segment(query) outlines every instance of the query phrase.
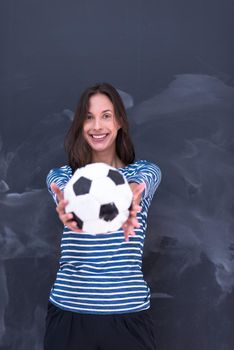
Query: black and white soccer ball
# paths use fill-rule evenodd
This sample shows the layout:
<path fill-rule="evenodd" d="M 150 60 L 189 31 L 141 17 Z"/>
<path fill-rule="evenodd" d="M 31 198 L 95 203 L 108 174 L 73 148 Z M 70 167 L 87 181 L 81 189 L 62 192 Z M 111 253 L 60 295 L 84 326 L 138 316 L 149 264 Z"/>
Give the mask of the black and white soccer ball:
<path fill-rule="evenodd" d="M 117 169 L 106 164 L 97 162 L 99 163 L 92 163 L 76 170 L 64 189 L 64 198 L 69 201 L 68 205 L 64 208 L 66 212 L 72 212 L 75 221 L 76 221 L 79 228 L 88 233 L 94 234 L 111 232 L 119 229 L 129 216 L 129 211 L 132 201 L 133 196 L 132 191 L 125 177 Z"/>

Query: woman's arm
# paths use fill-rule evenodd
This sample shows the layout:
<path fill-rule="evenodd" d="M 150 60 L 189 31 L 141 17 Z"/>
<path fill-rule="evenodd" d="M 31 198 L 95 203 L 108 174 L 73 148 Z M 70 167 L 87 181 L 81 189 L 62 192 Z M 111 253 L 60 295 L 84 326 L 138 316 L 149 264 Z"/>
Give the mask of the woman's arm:
<path fill-rule="evenodd" d="M 143 183 L 145 184 L 145 188 L 142 194 L 141 198 L 144 199 L 148 199 L 151 201 L 153 197 L 155 192 L 161 181 L 162 176 L 160 168 L 155 164 L 146 160 L 142 160 L 139 165 L 135 174 L 131 175 L 129 179 L 127 180 L 131 183 Z"/>
<path fill-rule="evenodd" d="M 132 182 L 133 183 L 129 183 L 133 193 L 133 198 L 130 211 L 129 216 L 127 220 L 122 226 L 122 227 L 124 231 L 125 241 L 129 241 L 129 236 L 134 236 L 135 234 L 134 227 L 138 228 L 140 225 L 137 218 L 137 212 L 141 212 L 141 208 L 139 204 L 141 200 L 142 194 L 145 188 L 145 184 L 144 183 L 140 183 L 140 184 Z"/>
<path fill-rule="evenodd" d="M 54 168 L 50 170 L 46 178 L 46 182 L 49 193 L 51 194 L 56 204 L 56 210 L 58 214 L 59 218 L 63 224 L 73 231 L 78 232 L 83 232 L 77 228 L 77 223 L 73 219 L 73 213 L 65 213 L 65 208 L 68 203 L 69 202 L 64 200 L 63 190 L 65 186 L 71 177 L 72 175 L 72 171 L 70 167 L 65 165 L 59 168 Z"/>
<path fill-rule="evenodd" d="M 58 204 L 58 200 L 56 192 L 54 191 L 53 190 L 51 186 L 52 182 L 53 184 L 54 182 L 60 191 L 63 191 L 64 188 L 67 182 L 68 182 L 72 175 L 72 171 L 70 167 L 65 165 L 59 168 L 54 168 L 50 170 L 46 178 L 46 182 L 47 186 L 49 192 L 52 196 L 57 206 Z"/>

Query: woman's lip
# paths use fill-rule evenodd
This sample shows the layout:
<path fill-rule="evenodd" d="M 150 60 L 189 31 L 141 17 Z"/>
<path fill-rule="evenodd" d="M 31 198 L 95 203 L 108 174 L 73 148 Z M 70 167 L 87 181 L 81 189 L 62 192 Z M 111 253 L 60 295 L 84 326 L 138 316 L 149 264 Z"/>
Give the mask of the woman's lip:
<path fill-rule="evenodd" d="M 107 133 L 105 134 L 90 134 L 90 138 L 91 137 L 93 142 L 101 142 L 105 140 L 108 136 L 109 134 Z M 93 137 L 93 135 L 98 136 L 104 136 L 102 137 Z"/>
<path fill-rule="evenodd" d="M 90 134 L 91 137 L 98 136 L 100 137 L 101 140 L 101 137 L 105 137 L 109 134 L 105 133 L 103 134 Z"/>

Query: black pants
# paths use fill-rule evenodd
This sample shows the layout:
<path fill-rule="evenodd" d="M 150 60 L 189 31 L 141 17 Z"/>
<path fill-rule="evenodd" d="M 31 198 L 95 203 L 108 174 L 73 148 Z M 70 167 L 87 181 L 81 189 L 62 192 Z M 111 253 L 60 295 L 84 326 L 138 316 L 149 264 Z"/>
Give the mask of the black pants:
<path fill-rule="evenodd" d="M 153 322 L 149 310 L 145 310 L 131 313 L 106 315 L 92 314 L 83 314 L 75 312 L 67 311 L 61 309 L 49 302 L 48 305 L 48 310 L 46 318 L 46 328 L 44 340 L 44 350 L 132 350 L 155 350 L 156 348 L 153 326 Z"/>

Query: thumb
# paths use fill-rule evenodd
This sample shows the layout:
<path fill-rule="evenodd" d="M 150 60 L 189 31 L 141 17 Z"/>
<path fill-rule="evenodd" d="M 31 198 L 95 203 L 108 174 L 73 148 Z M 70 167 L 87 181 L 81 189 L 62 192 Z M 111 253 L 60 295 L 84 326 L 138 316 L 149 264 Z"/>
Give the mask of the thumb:
<path fill-rule="evenodd" d="M 56 183 L 51 183 L 50 187 L 52 191 L 56 194 L 58 201 L 62 200 L 64 198 L 63 193 L 59 188 Z"/>
<path fill-rule="evenodd" d="M 143 192 L 145 188 L 145 182 L 144 184 L 143 182 L 139 184 L 135 187 L 134 192 L 134 196 L 137 196 Z"/>

